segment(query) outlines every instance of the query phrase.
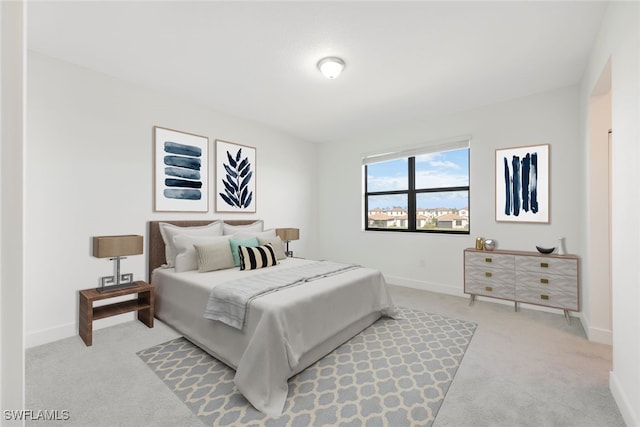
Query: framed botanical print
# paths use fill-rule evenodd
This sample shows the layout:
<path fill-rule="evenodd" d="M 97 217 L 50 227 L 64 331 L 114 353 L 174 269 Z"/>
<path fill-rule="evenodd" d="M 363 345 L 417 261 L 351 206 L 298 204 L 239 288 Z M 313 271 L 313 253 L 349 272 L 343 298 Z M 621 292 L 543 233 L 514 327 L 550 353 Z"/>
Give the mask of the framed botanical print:
<path fill-rule="evenodd" d="M 256 213 L 256 148 L 220 140 L 216 140 L 216 212 L 243 212 Z"/>

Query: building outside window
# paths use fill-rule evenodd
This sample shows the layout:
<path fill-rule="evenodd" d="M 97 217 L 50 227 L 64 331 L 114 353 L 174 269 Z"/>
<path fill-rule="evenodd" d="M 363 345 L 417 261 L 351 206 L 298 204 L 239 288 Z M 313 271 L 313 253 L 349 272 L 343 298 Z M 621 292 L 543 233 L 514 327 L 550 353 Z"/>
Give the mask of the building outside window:
<path fill-rule="evenodd" d="M 469 187 L 469 138 L 461 138 L 437 144 L 394 152 L 367 156 L 363 158 L 364 184 L 365 230 L 398 231 L 469 234 L 470 226 Z"/>

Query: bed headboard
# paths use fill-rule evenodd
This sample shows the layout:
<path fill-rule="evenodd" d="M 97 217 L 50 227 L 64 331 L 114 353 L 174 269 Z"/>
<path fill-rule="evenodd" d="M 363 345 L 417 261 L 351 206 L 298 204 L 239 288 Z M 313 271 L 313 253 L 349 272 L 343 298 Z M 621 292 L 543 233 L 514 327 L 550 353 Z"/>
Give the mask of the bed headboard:
<path fill-rule="evenodd" d="M 148 238 L 148 252 L 149 256 L 148 271 L 148 282 L 151 283 L 151 274 L 154 269 L 161 266 L 165 263 L 165 245 L 160 232 L 159 223 L 163 222 L 183 227 L 203 226 L 215 221 L 213 220 L 169 220 L 165 221 L 149 221 Z M 224 220 L 225 223 L 232 225 L 248 225 L 258 220 L 254 219 L 247 219 L 245 220 Z"/>

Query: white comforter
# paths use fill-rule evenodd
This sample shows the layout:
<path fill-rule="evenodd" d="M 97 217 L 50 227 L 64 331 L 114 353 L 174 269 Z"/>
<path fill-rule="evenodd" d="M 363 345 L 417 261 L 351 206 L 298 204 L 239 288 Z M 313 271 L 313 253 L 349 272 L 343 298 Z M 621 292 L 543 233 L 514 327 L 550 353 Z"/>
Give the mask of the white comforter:
<path fill-rule="evenodd" d="M 252 301 L 244 331 L 240 331 L 218 322 L 203 317 L 211 286 L 249 274 L 256 275 L 314 261 L 287 258 L 277 266 L 262 270 L 243 271 L 232 269 L 209 273 L 187 272 L 177 273 L 171 268 L 154 270 L 152 283 L 156 288 L 156 314 L 158 318 L 173 326 L 188 338 L 223 362 L 236 369 L 235 383 L 241 393 L 259 410 L 269 415 L 282 414 L 288 391 L 287 380 L 377 319 L 381 315 L 393 315 L 392 304 L 383 275 L 377 270 L 361 268 L 265 295 Z"/>

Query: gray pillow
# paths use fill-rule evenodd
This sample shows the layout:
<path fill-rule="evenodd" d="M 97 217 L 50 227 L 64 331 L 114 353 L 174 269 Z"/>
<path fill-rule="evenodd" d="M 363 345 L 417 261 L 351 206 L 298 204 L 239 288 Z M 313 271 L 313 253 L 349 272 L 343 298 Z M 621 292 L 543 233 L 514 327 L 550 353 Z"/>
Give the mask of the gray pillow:
<path fill-rule="evenodd" d="M 276 256 L 277 260 L 281 260 L 286 258 L 284 248 L 284 244 L 279 236 L 272 237 L 258 237 L 258 242 L 259 240 L 260 245 L 265 245 L 271 243 Z"/>
<path fill-rule="evenodd" d="M 214 243 L 200 244 L 193 244 L 197 255 L 198 272 L 206 272 L 213 271 L 235 267 L 230 245 L 228 239 L 227 241 Z"/>

